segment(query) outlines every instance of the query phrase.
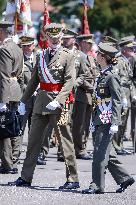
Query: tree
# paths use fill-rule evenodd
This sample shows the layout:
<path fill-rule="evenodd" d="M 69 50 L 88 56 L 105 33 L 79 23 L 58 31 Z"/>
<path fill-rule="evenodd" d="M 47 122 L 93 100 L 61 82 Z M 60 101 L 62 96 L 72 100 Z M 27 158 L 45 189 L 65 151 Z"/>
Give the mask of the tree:
<path fill-rule="evenodd" d="M 2 15 L 2 13 L 4 10 L 6 4 L 6 0 L 0 0 L 0 19 Z"/>
<path fill-rule="evenodd" d="M 117 30 L 120 34 L 125 33 L 125 34 L 134 33 L 136 36 L 136 1 L 134 0 L 95 0 L 94 7 L 94 8 L 89 10 L 88 13 L 88 18 L 90 26 L 92 32 L 96 30 L 104 31 L 109 29 L 110 28 Z M 72 14 L 76 14 L 81 20 L 83 10 L 82 9 L 82 5 L 80 4 L 76 4 L 77 0 L 76 1 L 58 0 L 50 0 L 50 3 L 54 6 L 58 7 L 60 12 L 59 13 L 59 14 L 51 14 L 55 17 L 54 18 L 54 20 L 59 18 L 61 18 L 62 15 L 68 18 Z M 55 18 L 56 15 L 57 15 L 58 18 Z"/>

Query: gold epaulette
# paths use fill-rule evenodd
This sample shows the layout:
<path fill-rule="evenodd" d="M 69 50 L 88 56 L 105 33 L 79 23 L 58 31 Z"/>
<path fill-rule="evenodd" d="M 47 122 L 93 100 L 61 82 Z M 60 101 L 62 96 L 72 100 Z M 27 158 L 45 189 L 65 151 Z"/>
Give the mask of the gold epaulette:
<path fill-rule="evenodd" d="M 97 99 L 97 105 L 102 104 L 106 102 L 108 102 L 112 99 L 110 98 L 106 98 L 102 99 Z"/>

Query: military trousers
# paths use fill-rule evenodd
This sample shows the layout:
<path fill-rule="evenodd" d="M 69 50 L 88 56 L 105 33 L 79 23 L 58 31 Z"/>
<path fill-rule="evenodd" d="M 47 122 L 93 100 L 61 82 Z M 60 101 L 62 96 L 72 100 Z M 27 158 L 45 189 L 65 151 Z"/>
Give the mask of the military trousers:
<path fill-rule="evenodd" d="M 117 152 L 118 151 L 119 151 L 123 149 L 123 138 L 127 127 L 127 123 L 130 109 L 128 108 L 124 114 L 122 114 L 121 119 L 122 124 L 120 125 L 119 126 L 118 132 L 116 133 L 113 140 L 114 146 Z"/>
<path fill-rule="evenodd" d="M 131 108 L 131 134 L 134 150 L 135 153 L 136 151 L 136 104 L 132 103 Z"/>
<path fill-rule="evenodd" d="M 84 103 L 76 101 L 74 105 L 73 112 L 73 117 L 72 115 L 73 122 L 72 131 L 74 144 L 75 148 L 76 156 L 81 155 L 86 153 L 86 146 L 89 135 L 89 130 L 90 122 L 92 115 L 92 105 L 91 105 Z"/>
<path fill-rule="evenodd" d="M 17 168 L 18 158 L 19 160 L 20 146 L 20 137 L 16 136 L 18 137 L 7 138 L 3 139 L 0 140 L 0 153 L 1 163 L 1 167 L 7 169 Z"/>
<path fill-rule="evenodd" d="M 42 154 L 44 158 L 48 155 L 49 150 L 50 146 L 50 140 L 52 135 L 53 129 L 52 125 L 50 123 L 45 130 L 43 136 L 44 134 L 44 138 L 40 153 Z"/>
<path fill-rule="evenodd" d="M 93 188 L 97 188 L 96 187 L 102 191 L 104 191 L 105 185 L 105 174 L 106 168 L 107 168 L 118 185 L 130 178 L 130 176 L 127 171 L 123 168 L 122 164 L 117 158 L 117 156 L 114 148 L 112 142 L 112 136 L 113 135 L 109 134 L 110 124 L 102 124 L 104 125 L 96 126 L 95 129 L 94 150 L 93 154 L 92 171 L 92 178 L 93 184 L 96 186 Z"/>
<path fill-rule="evenodd" d="M 73 141 L 72 137 L 69 132 L 65 128 L 65 126 L 59 126 L 57 125 L 57 121 L 60 116 L 61 115 L 51 114 L 46 115 L 36 114 L 34 113 L 32 116 L 32 121 L 29 134 L 29 138 L 26 156 L 23 166 L 21 174 L 21 178 L 27 181 L 27 182 L 31 182 L 33 178 L 34 171 L 36 166 L 37 160 L 41 147 L 43 143 L 44 137 L 43 133 L 49 123 L 52 125 L 58 137 L 59 144 L 60 144 L 62 149 L 66 167 L 66 175 L 67 181 L 78 182 L 78 177 L 76 160 Z"/>

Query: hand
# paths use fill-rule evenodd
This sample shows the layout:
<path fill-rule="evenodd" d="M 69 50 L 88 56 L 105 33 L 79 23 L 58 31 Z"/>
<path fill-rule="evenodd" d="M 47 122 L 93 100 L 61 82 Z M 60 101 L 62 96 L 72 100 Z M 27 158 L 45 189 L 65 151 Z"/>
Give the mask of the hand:
<path fill-rule="evenodd" d="M 113 135 L 118 132 L 118 125 L 111 125 L 109 132 L 109 134 Z"/>
<path fill-rule="evenodd" d="M 0 103 L 0 112 L 6 111 L 7 108 L 6 103 Z"/>
<path fill-rule="evenodd" d="M 127 98 L 123 98 L 122 101 L 122 107 L 124 108 L 128 107 L 128 105 Z"/>
<path fill-rule="evenodd" d="M 51 102 L 45 107 L 50 110 L 55 110 L 57 108 L 61 108 L 61 106 L 59 102 L 55 100 Z"/>
<path fill-rule="evenodd" d="M 25 104 L 21 102 L 20 103 L 18 107 L 18 111 L 20 115 L 24 115 L 26 111 L 25 106 Z"/>
<path fill-rule="evenodd" d="M 37 94 L 37 91 L 35 91 L 33 95 L 34 96 L 38 95 Z"/>
<path fill-rule="evenodd" d="M 132 102 L 136 102 L 136 96 L 133 96 L 132 98 Z"/>
<path fill-rule="evenodd" d="M 83 84 L 84 80 L 83 79 L 78 77 L 75 81 L 75 86 L 77 86 L 77 87 Z"/>

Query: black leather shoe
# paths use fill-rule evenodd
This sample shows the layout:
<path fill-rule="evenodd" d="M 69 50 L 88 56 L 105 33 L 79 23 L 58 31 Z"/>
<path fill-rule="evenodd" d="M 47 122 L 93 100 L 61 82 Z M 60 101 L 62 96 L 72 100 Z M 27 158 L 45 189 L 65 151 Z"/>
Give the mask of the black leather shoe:
<path fill-rule="evenodd" d="M 59 187 L 59 189 L 75 189 L 80 188 L 79 182 L 66 182 L 64 185 Z"/>
<path fill-rule="evenodd" d="M 9 169 L 1 168 L 0 170 L 0 174 L 17 174 L 18 173 L 18 169 L 17 168 Z"/>
<path fill-rule="evenodd" d="M 117 155 L 131 155 L 133 153 L 123 148 L 122 150 L 118 150 L 117 153 Z"/>
<path fill-rule="evenodd" d="M 30 187 L 31 185 L 31 183 L 29 182 L 27 182 L 20 177 L 14 182 L 8 182 L 8 185 L 13 186 L 27 187 Z"/>
<path fill-rule="evenodd" d="M 82 190 L 82 194 L 102 194 L 105 193 L 99 190 L 100 189 L 89 188 L 88 189 Z"/>
<path fill-rule="evenodd" d="M 120 188 L 116 190 L 116 193 L 121 193 L 125 191 L 126 188 L 127 190 L 128 186 L 130 186 L 136 181 L 132 178 L 129 179 L 124 182 L 120 184 Z"/>
<path fill-rule="evenodd" d="M 93 156 L 90 154 L 81 154 L 83 155 L 78 155 L 77 154 L 76 159 L 89 160 L 93 159 Z"/>
<path fill-rule="evenodd" d="M 60 156 L 57 157 L 57 161 L 64 162 L 64 157 L 60 155 Z"/>

